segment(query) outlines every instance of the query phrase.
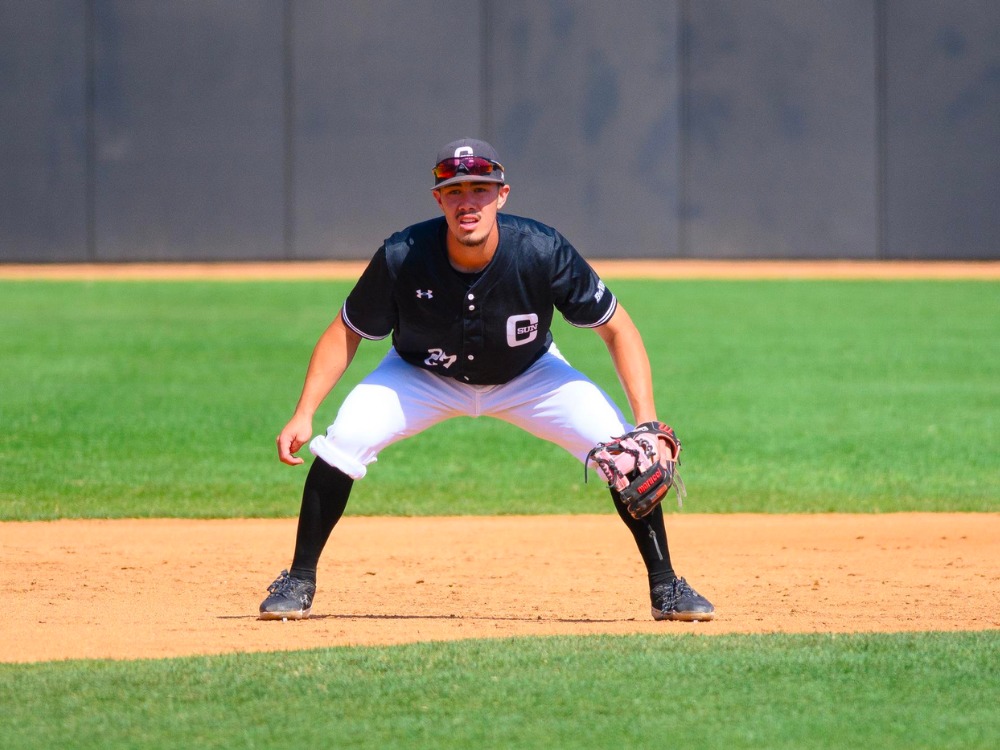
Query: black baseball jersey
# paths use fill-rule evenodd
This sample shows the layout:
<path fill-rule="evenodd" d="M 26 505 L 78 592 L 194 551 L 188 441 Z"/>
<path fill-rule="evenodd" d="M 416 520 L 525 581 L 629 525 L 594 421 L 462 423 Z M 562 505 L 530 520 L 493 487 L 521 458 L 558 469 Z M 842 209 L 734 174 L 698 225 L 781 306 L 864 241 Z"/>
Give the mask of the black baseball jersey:
<path fill-rule="evenodd" d="M 375 254 L 342 307 L 343 321 L 365 339 L 383 339 L 391 333 L 393 347 L 410 364 L 471 384 L 504 384 L 525 370 L 547 350 L 552 340 L 550 329 L 554 308 L 576 327 L 597 327 L 609 321 L 618 305 L 615 297 L 571 244 L 554 229 L 536 221 L 498 213 L 499 243 L 493 259 L 480 274 L 461 274 L 449 264 L 446 247 L 447 224 L 443 216 L 420 223 L 392 235 Z"/>

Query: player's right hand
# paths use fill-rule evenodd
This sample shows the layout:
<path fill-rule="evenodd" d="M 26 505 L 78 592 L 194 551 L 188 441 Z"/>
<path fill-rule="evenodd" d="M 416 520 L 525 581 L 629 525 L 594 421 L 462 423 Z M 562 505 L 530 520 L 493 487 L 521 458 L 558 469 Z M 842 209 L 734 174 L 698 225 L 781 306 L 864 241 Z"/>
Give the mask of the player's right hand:
<path fill-rule="evenodd" d="M 290 465 L 298 465 L 304 463 L 304 459 L 295 455 L 310 439 L 312 435 L 312 423 L 311 419 L 296 416 L 292 418 L 277 437 L 276 440 L 279 459 L 284 463 Z"/>

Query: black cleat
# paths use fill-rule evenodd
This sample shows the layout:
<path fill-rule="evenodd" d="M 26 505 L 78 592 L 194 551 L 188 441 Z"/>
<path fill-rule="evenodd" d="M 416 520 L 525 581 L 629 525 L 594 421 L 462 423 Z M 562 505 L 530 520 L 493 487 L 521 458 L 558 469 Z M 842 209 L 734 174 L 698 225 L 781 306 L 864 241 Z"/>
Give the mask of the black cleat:
<path fill-rule="evenodd" d="M 714 619 L 714 606 L 705 598 L 699 594 L 688 584 L 684 578 L 677 578 L 671 582 L 653 587 L 650 592 L 652 617 L 656 620 L 697 621 L 708 621 Z"/>
<path fill-rule="evenodd" d="M 316 587 L 315 583 L 290 576 L 287 570 L 283 570 L 277 579 L 268 587 L 269 595 L 260 605 L 260 619 L 265 620 L 289 619 L 296 620 L 308 618 L 311 611 L 312 601 L 315 594 Z"/>

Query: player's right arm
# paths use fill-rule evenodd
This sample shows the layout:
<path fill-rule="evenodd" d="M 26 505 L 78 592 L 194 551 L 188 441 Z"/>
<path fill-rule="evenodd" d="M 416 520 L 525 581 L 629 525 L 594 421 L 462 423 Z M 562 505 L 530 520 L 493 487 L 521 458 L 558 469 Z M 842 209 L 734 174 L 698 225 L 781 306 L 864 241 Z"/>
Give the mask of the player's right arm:
<path fill-rule="evenodd" d="M 312 438 L 313 416 L 323 401 L 344 374 L 354 357 L 362 338 L 345 325 L 341 313 L 336 318 L 321 336 L 314 349 L 308 367 L 302 392 L 293 415 L 277 438 L 277 448 L 280 461 L 290 465 L 302 464 L 304 460 L 294 454 Z"/>

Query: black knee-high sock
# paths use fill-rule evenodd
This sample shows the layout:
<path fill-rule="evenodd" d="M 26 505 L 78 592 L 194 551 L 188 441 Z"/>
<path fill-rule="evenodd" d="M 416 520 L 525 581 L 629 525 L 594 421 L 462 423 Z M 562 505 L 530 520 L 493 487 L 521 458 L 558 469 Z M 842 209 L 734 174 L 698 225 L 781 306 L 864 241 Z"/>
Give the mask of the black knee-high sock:
<path fill-rule="evenodd" d="M 632 534 L 647 570 L 650 587 L 673 580 L 676 576 L 671 564 L 662 509 L 659 505 L 645 518 L 635 519 L 630 515 L 617 492 L 612 488 L 611 492 L 614 505 L 619 515 Z"/>
<path fill-rule="evenodd" d="M 294 577 L 315 582 L 319 558 L 334 527 L 344 513 L 354 480 L 321 459 L 315 458 L 305 482 L 299 517 L 293 561 L 289 574 Z"/>

